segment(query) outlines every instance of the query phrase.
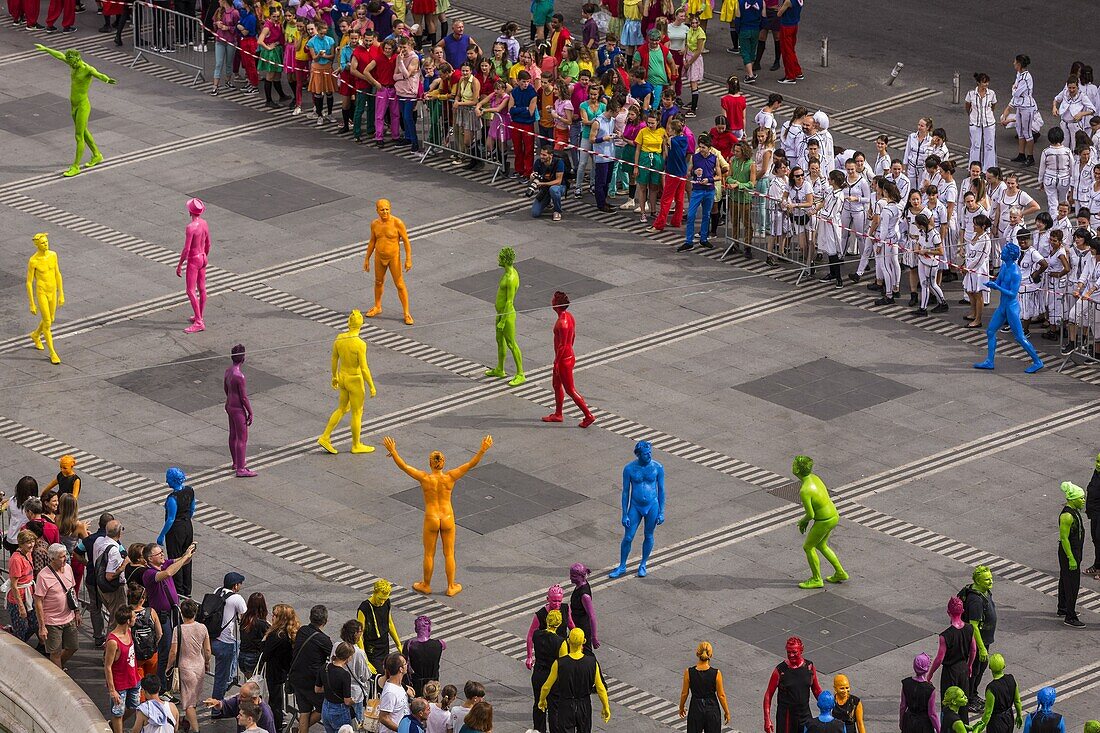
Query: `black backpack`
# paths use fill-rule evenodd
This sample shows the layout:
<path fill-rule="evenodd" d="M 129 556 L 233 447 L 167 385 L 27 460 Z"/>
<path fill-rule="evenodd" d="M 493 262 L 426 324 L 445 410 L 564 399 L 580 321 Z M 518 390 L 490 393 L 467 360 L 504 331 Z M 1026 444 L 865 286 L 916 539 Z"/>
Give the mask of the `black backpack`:
<path fill-rule="evenodd" d="M 973 588 L 971 584 L 966 584 L 956 595 L 963 601 L 964 609 L 962 619 L 966 624 L 972 621 L 978 621 L 980 626 L 984 621 L 984 617 L 988 615 L 989 611 L 988 601 L 985 596 Z M 967 601 L 971 593 L 977 594 L 982 598 L 983 610 L 983 619 L 971 619 L 967 611 Z"/>
<path fill-rule="evenodd" d="M 223 631 L 232 623 L 233 619 L 222 625 L 222 620 L 227 598 L 234 593 L 231 589 L 221 588 L 213 592 L 204 595 L 200 606 L 197 620 L 208 628 L 211 643 L 218 638 Z"/>
<path fill-rule="evenodd" d="M 158 652 L 155 637 L 155 627 L 151 619 L 151 609 L 143 608 L 141 612 L 135 615 L 134 621 L 131 631 L 136 659 L 141 662 L 150 659 Z"/>
<path fill-rule="evenodd" d="M 109 558 L 111 552 L 119 552 L 117 544 L 111 543 L 111 545 L 100 554 L 95 563 L 95 579 L 97 590 L 103 593 L 112 593 L 118 590 L 122 584 L 124 574 L 120 571 L 116 577 L 112 580 L 107 577 L 107 566 Z"/>

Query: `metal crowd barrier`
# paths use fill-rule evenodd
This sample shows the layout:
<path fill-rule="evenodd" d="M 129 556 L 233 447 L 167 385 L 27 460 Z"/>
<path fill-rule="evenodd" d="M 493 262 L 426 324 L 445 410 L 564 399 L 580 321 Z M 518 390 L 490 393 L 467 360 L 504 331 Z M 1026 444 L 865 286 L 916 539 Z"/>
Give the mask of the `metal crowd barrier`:
<path fill-rule="evenodd" d="M 511 127 L 506 118 L 496 113 L 486 120 L 484 115 L 476 115 L 472 107 L 455 108 L 452 99 L 425 99 L 418 109 L 417 134 L 422 149 L 421 162 L 431 155 L 449 152 L 457 164 L 465 160 L 472 165 L 488 165 L 494 168 L 492 182 L 508 171 L 508 153 L 511 143 Z"/>
<path fill-rule="evenodd" d="M 764 257 L 785 262 L 800 269 L 796 284 L 819 268 L 825 266 L 816 251 L 816 217 L 810 214 L 792 213 L 784 209 L 782 201 L 754 192 L 749 203 L 741 202 L 745 194 L 727 187 L 724 196 L 726 219 L 724 234 L 727 245 L 721 259 L 725 259 L 730 253 L 740 251 L 751 258 L 753 251 Z"/>
<path fill-rule="evenodd" d="M 168 8 L 166 3 L 152 3 L 139 0 L 133 3 L 132 14 L 134 57 L 130 65 L 131 69 L 141 58 L 164 60 L 194 71 L 193 84 L 206 79 L 207 71 L 207 56 L 206 33 L 200 18 L 183 14 Z"/>
<path fill-rule="evenodd" d="M 1058 370 L 1060 372 L 1070 364 L 1099 364 L 1095 346 L 1100 337 L 1096 332 L 1100 304 L 1090 299 L 1075 297 L 1072 291 L 1074 286 L 1071 285 L 1067 292 L 1060 293 L 1064 325 L 1059 342 L 1064 359 Z"/>

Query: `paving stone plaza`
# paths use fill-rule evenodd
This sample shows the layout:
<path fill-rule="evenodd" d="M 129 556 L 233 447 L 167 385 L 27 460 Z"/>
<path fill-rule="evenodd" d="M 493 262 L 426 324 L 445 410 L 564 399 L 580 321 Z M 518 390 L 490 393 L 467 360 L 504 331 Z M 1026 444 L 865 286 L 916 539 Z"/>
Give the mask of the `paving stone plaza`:
<path fill-rule="evenodd" d="M 8 493 L 23 474 L 48 483 L 62 454 L 77 455 L 84 518 L 109 510 L 125 524 L 124 542 L 153 541 L 164 522 L 165 468 L 181 466 L 197 494 L 195 593 L 213 590 L 230 569 L 246 575 L 244 590 L 307 613 L 315 602 L 328 605 L 333 635 L 382 577 L 392 581 L 396 626 L 404 639 L 422 613 L 447 643 L 440 674 L 444 683 L 485 682 L 499 733 L 525 730 L 531 723 L 531 689 L 524 642 L 531 616 L 576 561 L 589 566 L 613 716 L 596 730 L 643 732 L 685 728 L 677 713 L 682 675 L 701 639 L 713 643 L 738 731 L 761 731 L 763 690 L 789 636 L 800 635 L 827 688 L 836 672 L 848 675 L 873 733 L 896 727 L 900 684 L 920 651 L 934 657 L 948 599 L 968 582 L 975 564 L 991 566 L 999 615 L 997 643 L 1031 710 L 1037 689 L 1053 683 L 1070 732 L 1100 712 L 1100 581 L 1083 575 L 1079 605 L 1085 630 L 1066 629 L 1056 612 L 1059 483 L 1088 484 L 1097 451 L 1100 367 L 1062 364 L 1047 346 L 1048 369 L 1027 376 L 1024 352 L 1003 339 L 995 372 L 970 368 L 984 356 L 984 332 L 963 328 L 957 283 L 948 291 L 951 313 L 918 320 L 905 308 L 880 308 L 862 284 L 841 288 L 713 250 L 676 254 L 683 229 L 648 235 L 634 214 L 599 212 L 590 199 L 566 201 L 563 222 L 531 218 L 521 184 L 389 148 L 380 151 L 239 93 L 208 97 L 186 70 L 115 47 L 90 5 L 76 34 L 63 37 L 4 26 L 0 36 L 0 216 L 6 244 L 0 253 L 0 482 Z M 928 108 L 947 121 L 965 158 L 965 116 L 936 65 L 887 87 L 861 67 L 845 86 L 844 55 L 818 68 L 814 8 L 806 7 L 801 52 L 809 83 L 781 91 L 833 114 L 837 148 L 872 147 L 874 130 L 887 129 L 898 140 Z M 406 274 L 415 326 L 405 325 L 392 283 L 387 283 L 383 312 L 362 329 L 378 396 L 366 401 L 362 436 L 377 452 L 351 455 L 346 422 L 333 436 L 340 453 L 330 456 L 315 443 L 337 401 L 329 380 L 332 342 L 352 310 L 371 307 L 373 278 L 362 265 L 378 198 L 387 198 L 408 228 L 416 265 Z M 447 598 L 440 556 L 430 597 L 410 589 L 421 573 L 422 490 L 387 457 L 381 439 L 392 435 L 408 464 L 426 470 L 430 451 L 443 451 L 450 467 L 467 461 L 488 434 L 494 446 L 455 489 L 459 595 Z M 665 468 L 667 504 L 646 578 L 634 577 L 641 536 L 626 577 L 608 578 L 618 559 L 622 470 L 643 438 Z M 852 579 L 817 591 L 797 587 L 807 577 L 793 456 L 811 455 L 841 514 L 831 540 Z M 73 148 L 65 65 L 30 51 L 34 43 L 77 49 L 118 86 L 93 85 L 90 126 L 107 162 L 74 178 L 61 178 Z M 32 347 L 24 277 L 37 232 L 46 232 L 60 260 L 66 299 L 53 328 L 58 366 Z M 553 292 L 568 291 L 577 325 L 576 383 L 598 419 L 584 431 L 569 399 L 563 424 L 539 421 L 553 405 Z M 528 379 L 521 387 L 483 375 L 493 364 L 498 250 L 506 245 L 516 250 L 518 336 Z M 190 308 L 176 272 L 191 196 L 204 200 L 212 239 L 204 332 L 185 335 Z M 235 479 L 229 463 L 222 377 L 237 342 L 248 347 L 244 370 L 255 415 L 247 449 L 255 478 Z M 715 17 L 698 129 L 709 129 L 726 74 L 741 70 Z M 106 713 L 101 659 L 83 635 L 70 673 Z M 455 9 L 476 39 L 491 42 L 505 12 L 485 2 Z M 1052 92 L 1073 54 L 1049 52 L 1043 75 Z M 1013 46 L 994 64 L 1006 100 Z M 749 92 L 750 113 L 759 108 L 777 76 Z M 510 10 L 526 38 L 527 3 Z M 1042 201 L 1032 168 L 1021 184 Z"/>

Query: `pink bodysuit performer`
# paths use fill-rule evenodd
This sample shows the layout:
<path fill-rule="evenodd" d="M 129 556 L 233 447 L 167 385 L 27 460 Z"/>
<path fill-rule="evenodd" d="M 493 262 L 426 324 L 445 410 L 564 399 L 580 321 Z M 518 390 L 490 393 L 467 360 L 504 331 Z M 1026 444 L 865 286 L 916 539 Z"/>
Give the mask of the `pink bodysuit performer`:
<path fill-rule="evenodd" d="M 562 614 L 563 622 L 558 628 L 557 632 L 564 642 L 567 638 L 570 630 L 575 627 L 570 612 L 570 607 L 567 603 L 563 605 L 564 591 L 560 584 L 555 584 L 547 590 L 547 603 L 536 611 L 527 634 L 527 656 L 525 664 L 528 670 L 532 669 L 534 665 L 534 635 L 537 630 L 546 628 L 546 617 L 550 611 L 557 610 Z"/>
<path fill-rule="evenodd" d="M 186 228 L 185 244 L 176 269 L 177 276 L 181 277 L 184 263 L 186 262 L 186 292 L 195 314 L 190 319 L 192 324 L 184 330 L 186 334 L 205 331 L 203 316 L 206 300 L 206 269 L 211 243 L 207 222 L 201 216 L 205 209 L 204 203 L 196 197 L 188 200 L 187 207 L 192 219 Z"/>
<path fill-rule="evenodd" d="M 240 369 L 245 360 L 245 346 L 239 344 L 231 348 L 232 364 L 226 371 L 224 377 L 224 388 L 226 396 L 225 409 L 228 415 L 229 431 L 229 448 L 236 477 L 253 477 L 258 474 L 247 468 L 246 452 L 248 435 L 248 427 L 253 423 L 253 412 L 247 393 L 245 376 Z"/>

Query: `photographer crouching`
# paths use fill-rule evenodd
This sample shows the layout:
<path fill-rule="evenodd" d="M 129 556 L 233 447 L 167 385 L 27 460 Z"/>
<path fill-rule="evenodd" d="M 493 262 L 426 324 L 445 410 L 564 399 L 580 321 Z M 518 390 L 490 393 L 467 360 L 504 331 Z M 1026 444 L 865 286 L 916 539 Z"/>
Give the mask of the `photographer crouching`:
<path fill-rule="evenodd" d="M 531 212 L 532 219 L 540 217 L 549 204 L 553 207 L 553 221 L 561 221 L 561 200 L 567 185 L 565 178 L 566 164 L 563 158 L 555 155 L 551 146 L 547 145 L 540 149 L 525 196 L 533 197 Z"/>

